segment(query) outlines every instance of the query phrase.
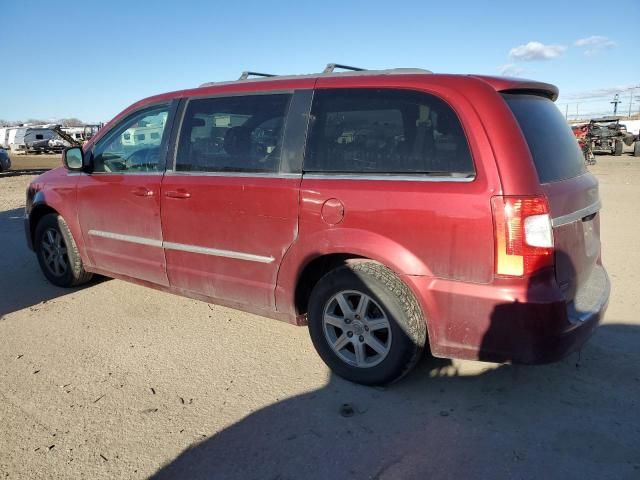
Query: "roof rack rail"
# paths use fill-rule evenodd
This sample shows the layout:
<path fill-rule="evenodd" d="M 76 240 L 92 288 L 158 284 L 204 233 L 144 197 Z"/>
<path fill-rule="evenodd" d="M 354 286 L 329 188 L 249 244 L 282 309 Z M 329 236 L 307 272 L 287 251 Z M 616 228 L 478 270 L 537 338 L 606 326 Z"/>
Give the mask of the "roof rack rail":
<path fill-rule="evenodd" d="M 238 80 L 245 80 L 250 76 L 270 77 L 274 77 L 278 75 L 249 71 L 243 71 L 240 76 Z"/>
<path fill-rule="evenodd" d="M 363 71 L 367 69 L 362 68 L 333 63 L 328 63 L 322 73 L 333 73 L 336 68 L 337 68 L 345 70 L 358 71 Z"/>

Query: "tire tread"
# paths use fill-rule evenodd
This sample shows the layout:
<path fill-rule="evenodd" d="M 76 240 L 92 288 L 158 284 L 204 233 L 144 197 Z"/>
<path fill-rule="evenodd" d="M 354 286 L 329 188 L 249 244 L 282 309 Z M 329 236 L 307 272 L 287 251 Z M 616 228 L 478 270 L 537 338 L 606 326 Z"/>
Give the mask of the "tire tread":
<path fill-rule="evenodd" d="M 376 262 L 359 262 L 343 268 L 350 268 L 355 272 L 360 272 L 373 277 L 377 279 L 384 284 L 394 294 L 401 304 L 406 316 L 407 322 L 405 331 L 412 341 L 415 346 L 414 352 L 402 371 L 392 382 L 398 381 L 406 375 L 412 370 L 422 357 L 427 338 L 425 318 L 415 297 L 409 288 L 393 271 L 381 264 Z"/>

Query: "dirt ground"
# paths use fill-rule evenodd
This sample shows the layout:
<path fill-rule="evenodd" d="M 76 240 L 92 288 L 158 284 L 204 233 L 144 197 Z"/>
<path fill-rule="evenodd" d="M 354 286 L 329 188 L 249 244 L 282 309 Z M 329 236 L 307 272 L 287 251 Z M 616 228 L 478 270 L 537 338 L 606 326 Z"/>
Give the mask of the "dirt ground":
<path fill-rule="evenodd" d="M 58 154 L 20 155 L 10 153 L 12 164 L 12 171 L 36 170 L 49 169 L 62 165 L 62 157 Z"/>
<path fill-rule="evenodd" d="M 626 154 L 621 157 L 600 157 L 593 169 L 601 184 L 603 256 L 614 286 L 605 323 L 583 349 L 560 363 L 538 367 L 506 366 L 475 362 L 424 360 L 409 377 L 386 390 L 354 386 L 330 374 L 313 349 L 305 329 L 113 280 L 70 291 L 48 285 L 23 240 L 22 221 L 25 188 L 30 176 L 0 178 L 0 370 L 0 478 L 82 478 L 343 479 L 449 479 L 453 478 L 528 479 L 640 479 L 640 216 L 640 160 Z M 354 416 L 344 417 L 340 411 L 345 402 L 354 406 Z"/>

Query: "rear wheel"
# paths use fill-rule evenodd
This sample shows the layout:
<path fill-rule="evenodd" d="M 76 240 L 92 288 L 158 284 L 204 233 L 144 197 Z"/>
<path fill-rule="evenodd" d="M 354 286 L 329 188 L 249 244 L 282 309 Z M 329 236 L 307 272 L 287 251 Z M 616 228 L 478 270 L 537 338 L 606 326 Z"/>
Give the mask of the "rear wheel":
<path fill-rule="evenodd" d="M 634 151 L 633 155 L 636 157 L 640 157 L 640 139 L 637 139 L 635 142 L 634 147 Z"/>
<path fill-rule="evenodd" d="M 617 139 L 618 140 L 615 140 L 614 148 L 614 152 L 612 153 L 616 156 L 620 156 L 622 154 L 623 150 L 623 143 L 621 140 Z"/>
<path fill-rule="evenodd" d="M 50 282 L 58 286 L 65 287 L 79 286 L 91 280 L 93 274 L 85 271 L 76 245 L 67 224 L 61 216 L 53 213 L 44 216 L 37 224 L 34 237 L 34 246 L 40 266 L 44 274 Z"/>
<path fill-rule="evenodd" d="M 309 304 L 309 327 L 311 338 L 318 353 L 335 374 L 353 382 L 368 385 L 384 385 L 399 379 L 411 370 L 420 358 L 426 342 L 426 324 L 418 303 L 408 287 L 388 268 L 373 262 L 362 262 L 336 269 L 328 273 L 317 283 L 312 292 Z"/>

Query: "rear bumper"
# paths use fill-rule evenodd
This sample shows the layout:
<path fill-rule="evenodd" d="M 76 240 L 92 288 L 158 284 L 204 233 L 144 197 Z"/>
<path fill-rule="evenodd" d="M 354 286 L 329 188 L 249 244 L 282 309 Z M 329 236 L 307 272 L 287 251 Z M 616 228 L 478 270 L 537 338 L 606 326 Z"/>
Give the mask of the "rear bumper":
<path fill-rule="evenodd" d="M 610 283 L 604 267 L 596 266 L 589 282 L 589 286 L 572 302 L 565 301 L 552 273 L 548 273 L 526 282 L 514 280 L 497 280 L 491 285 L 481 285 L 422 277 L 406 276 L 405 280 L 416 293 L 426 315 L 431 349 L 434 356 L 486 361 L 537 364 L 556 361 L 581 348 L 601 321 L 608 305 Z"/>

